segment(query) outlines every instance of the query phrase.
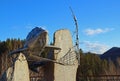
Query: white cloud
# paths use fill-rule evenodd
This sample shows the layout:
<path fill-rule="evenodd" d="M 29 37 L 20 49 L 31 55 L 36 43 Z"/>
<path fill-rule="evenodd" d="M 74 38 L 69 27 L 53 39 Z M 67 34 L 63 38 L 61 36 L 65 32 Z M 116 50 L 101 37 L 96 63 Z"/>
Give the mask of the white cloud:
<path fill-rule="evenodd" d="M 96 29 L 87 29 L 84 31 L 86 35 L 92 36 L 93 35 L 104 33 L 108 32 L 114 29 L 110 28 L 106 28 L 104 29 L 98 28 Z"/>
<path fill-rule="evenodd" d="M 109 45 L 108 47 L 107 45 L 96 42 L 93 43 L 89 41 L 83 41 L 85 42 L 81 42 L 81 46 L 85 47 L 84 48 L 83 50 L 85 50 L 85 52 L 90 52 L 98 54 L 102 54 L 109 49 Z"/>

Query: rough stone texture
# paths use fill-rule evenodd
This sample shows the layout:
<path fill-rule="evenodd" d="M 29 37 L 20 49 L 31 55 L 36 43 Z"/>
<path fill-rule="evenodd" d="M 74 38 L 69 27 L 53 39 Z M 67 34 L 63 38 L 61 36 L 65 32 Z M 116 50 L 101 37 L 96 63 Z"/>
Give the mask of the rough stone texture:
<path fill-rule="evenodd" d="M 29 73 L 28 64 L 25 56 L 21 53 L 20 54 L 18 57 L 18 60 L 15 61 L 14 69 L 13 80 L 14 81 L 30 81 L 29 77 Z"/>
<path fill-rule="evenodd" d="M 56 50 L 55 53 L 56 55 L 55 54 L 55 59 L 58 60 L 62 58 L 63 56 L 64 58 L 64 56 L 70 49 L 71 48 L 73 47 L 71 34 L 70 34 L 69 30 L 61 30 L 57 31 L 54 35 L 54 45 L 61 48 L 62 49 L 57 55 L 56 52 L 57 54 Z M 55 64 L 54 71 L 54 81 L 76 81 L 76 76 L 78 65 L 77 59 L 76 58 L 75 63 L 74 65 L 68 65 L 66 66 L 58 64 Z M 72 54 L 76 54 L 74 53 L 76 52 L 72 53 Z M 71 51 L 73 51 L 72 49 Z"/>
<path fill-rule="evenodd" d="M 29 72 L 28 65 L 27 61 L 25 57 L 22 53 L 20 53 L 16 60 L 14 64 L 14 66 L 8 68 L 6 72 L 5 71 L 1 79 L 0 80 L 1 81 L 30 81 L 29 76 Z"/>

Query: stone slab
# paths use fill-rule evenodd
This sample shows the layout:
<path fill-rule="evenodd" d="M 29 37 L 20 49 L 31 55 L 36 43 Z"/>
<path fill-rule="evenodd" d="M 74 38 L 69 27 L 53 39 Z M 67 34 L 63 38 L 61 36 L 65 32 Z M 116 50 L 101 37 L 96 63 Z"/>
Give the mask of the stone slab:
<path fill-rule="evenodd" d="M 11 81 L 30 81 L 29 76 L 29 70 L 27 61 L 25 56 L 23 55 L 25 54 L 20 53 L 16 61 L 15 62 L 14 69 L 13 80 Z"/>
<path fill-rule="evenodd" d="M 61 48 L 61 51 L 57 53 L 57 51 L 55 51 L 55 55 L 56 53 L 55 58 L 57 60 L 58 60 L 65 56 L 71 48 L 73 48 L 72 38 L 69 30 L 64 30 L 66 29 L 62 30 L 57 30 L 59 31 L 55 32 L 54 37 L 54 45 Z M 74 63 L 76 64 L 72 65 L 65 65 L 55 64 L 54 71 L 54 81 L 76 81 L 76 76 L 78 65 L 78 63 L 76 57 L 72 58 L 75 59 Z M 77 55 L 75 53 L 75 52 L 71 54 Z M 74 49 L 70 50 L 73 51 L 74 51 Z M 70 58 L 65 58 L 68 59 Z"/>

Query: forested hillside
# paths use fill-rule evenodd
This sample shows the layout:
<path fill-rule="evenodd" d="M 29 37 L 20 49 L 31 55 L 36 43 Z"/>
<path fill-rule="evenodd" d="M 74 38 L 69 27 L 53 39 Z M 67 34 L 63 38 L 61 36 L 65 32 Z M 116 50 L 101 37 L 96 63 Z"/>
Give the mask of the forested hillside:
<path fill-rule="evenodd" d="M 83 53 L 82 49 L 81 51 L 80 49 L 80 63 L 81 63 L 78 69 L 77 78 L 79 80 L 81 78 L 85 79 L 87 75 L 88 76 L 93 76 L 108 75 L 120 75 L 120 58 L 118 57 L 117 56 L 116 63 L 115 63 L 110 59 L 108 60 L 104 59 L 100 59 L 100 56 L 99 55 L 88 52 L 89 53 Z"/>
<path fill-rule="evenodd" d="M 82 53 L 84 52 L 80 49 L 80 66 L 78 67 L 77 78 L 78 79 L 82 76 L 84 78 L 83 76 L 94 75 L 111 75 L 111 74 L 113 75 L 120 74 L 120 58 L 118 58 L 116 59 L 116 63 L 113 63 L 110 59 L 108 60 L 104 60 L 100 59 L 100 58 L 97 54 L 89 53 L 91 52 L 86 53 Z M 16 39 L 8 39 L 5 41 L 1 41 L 0 44 L 0 77 L 4 71 L 12 64 L 11 57 L 8 56 L 8 53 L 11 51 L 22 47 L 24 43 L 24 40 Z"/>
<path fill-rule="evenodd" d="M 11 57 L 8 56 L 9 52 L 16 49 L 21 48 L 23 46 L 24 40 L 16 39 L 7 39 L 6 41 L 2 41 L 2 43 L 0 40 L 0 76 L 10 65 L 11 67 L 12 62 Z"/>

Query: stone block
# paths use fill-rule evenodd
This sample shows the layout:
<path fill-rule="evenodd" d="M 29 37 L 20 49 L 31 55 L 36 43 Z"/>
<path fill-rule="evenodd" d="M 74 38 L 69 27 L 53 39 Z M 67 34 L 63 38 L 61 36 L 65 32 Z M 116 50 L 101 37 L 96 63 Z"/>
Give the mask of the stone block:
<path fill-rule="evenodd" d="M 65 30 L 65 29 L 63 30 L 57 30 L 59 31 L 55 32 L 54 37 L 54 45 L 61 48 L 61 51 L 57 53 L 57 51 L 55 51 L 55 55 L 56 53 L 55 58 L 56 60 L 62 63 L 65 63 L 65 65 L 55 64 L 54 69 L 54 81 L 76 81 L 76 76 L 78 65 L 78 63 L 76 57 L 75 51 L 73 47 L 72 38 L 69 30 Z M 74 63 L 75 64 L 71 64 L 71 62 L 73 63 L 72 61 L 74 61 Z M 71 59 L 73 60 L 70 62 L 69 62 Z M 70 55 L 71 53 L 73 55 Z M 59 60 L 62 59 L 64 60 Z M 69 55 L 67 55 L 68 53 Z"/>

